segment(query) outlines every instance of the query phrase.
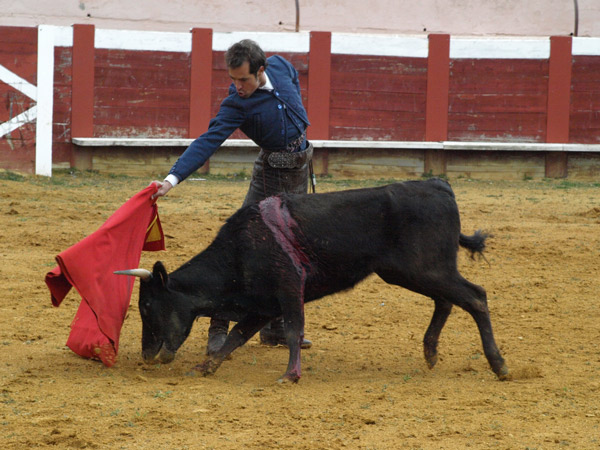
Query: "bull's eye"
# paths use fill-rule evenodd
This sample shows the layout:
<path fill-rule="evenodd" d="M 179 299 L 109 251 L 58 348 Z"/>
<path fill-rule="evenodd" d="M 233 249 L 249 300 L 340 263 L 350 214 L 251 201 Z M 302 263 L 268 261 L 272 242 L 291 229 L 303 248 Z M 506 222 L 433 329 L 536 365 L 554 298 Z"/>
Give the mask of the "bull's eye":
<path fill-rule="evenodd" d="M 145 316 L 148 315 L 148 311 L 150 310 L 150 303 L 148 302 L 141 305 L 140 306 L 140 313 Z"/>

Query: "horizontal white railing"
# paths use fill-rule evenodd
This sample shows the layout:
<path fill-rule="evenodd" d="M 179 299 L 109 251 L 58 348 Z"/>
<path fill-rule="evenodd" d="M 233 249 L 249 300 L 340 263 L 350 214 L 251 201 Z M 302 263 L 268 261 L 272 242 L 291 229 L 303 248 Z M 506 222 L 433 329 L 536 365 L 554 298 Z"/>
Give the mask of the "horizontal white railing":
<path fill-rule="evenodd" d="M 423 141 L 387 141 L 323 140 L 310 140 L 315 148 L 343 148 L 366 149 L 425 149 L 459 151 L 463 150 L 480 151 L 557 152 L 600 152 L 600 144 L 548 143 L 514 142 L 483 142 L 443 141 L 439 142 Z M 104 138 L 72 138 L 72 142 L 76 145 L 87 147 L 188 147 L 195 139 L 179 138 L 126 138 L 106 137 Z M 248 139 L 228 139 L 223 143 L 223 147 L 257 147 L 255 143 Z"/>

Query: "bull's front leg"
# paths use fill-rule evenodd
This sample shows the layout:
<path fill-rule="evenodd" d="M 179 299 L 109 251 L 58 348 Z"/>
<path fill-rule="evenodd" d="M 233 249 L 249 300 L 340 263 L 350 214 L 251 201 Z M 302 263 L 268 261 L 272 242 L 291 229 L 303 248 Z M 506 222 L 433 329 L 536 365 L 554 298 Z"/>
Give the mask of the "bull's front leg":
<path fill-rule="evenodd" d="M 248 316 L 234 326 L 228 335 L 223 345 L 218 351 L 213 354 L 208 356 L 204 361 L 192 369 L 199 372 L 204 376 L 214 373 L 222 363 L 234 350 L 243 345 L 272 319 L 271 317 L 257 316 L 252 316 Z"/>
<path fill-rule="evenodd" d="M 453 306 L 451 303 L 441 299 L 434 299 L 435 303 L 435 309 L 429 326 L 424 337 L 423 343 L 424 345 L 424 353 L 427 364 L 430 369 L 434 367 L 438 360 L 438 354 L 437 349 L 439 337 Z"/>

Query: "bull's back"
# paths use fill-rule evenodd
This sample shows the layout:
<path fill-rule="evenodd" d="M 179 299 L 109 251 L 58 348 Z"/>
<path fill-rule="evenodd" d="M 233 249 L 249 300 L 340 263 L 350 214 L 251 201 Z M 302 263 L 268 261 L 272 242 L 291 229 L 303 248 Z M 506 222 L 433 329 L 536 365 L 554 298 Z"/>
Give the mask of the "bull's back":
<path fill-rule="evenodd" d="M 432 179 L 425 181 L 410 181 L 377 187 L 308 195 L 287 195 L 282 197 L 283 203 L 297 223 L 301 232 L 312 249 L 340 253 L 345 256 L 355 255 L 362 257 L 376 252 L 383 253 L 390 244 L 396 244 L 399 240 L 406 241 L 415 233 L 420 234 L 438 224 L 444 224 L 446 228 L 451 227 L 457 238 L 459 233 L 458 210 L 451 188 L 444 180 Z"/>
<path fill-rule="evenodd" d="M 393 184 L 380 187 L 313 195 L 293 196 L 283 196 L 284 202 L 297 223 L 300 233 L 299 237 L 312 263 L 312 271 L 307 282 L 307 299 L 324 295 L 350 288 L 383 265 L 395 263 L 399 260 L 406 260 L 408 264 L 420 252 L 425 251 L 428 259 L 435 260 L 438 252 L 456 252 L 460 227 L 454 195 L 449 185 L 441 180 L 428 180 Z"/>

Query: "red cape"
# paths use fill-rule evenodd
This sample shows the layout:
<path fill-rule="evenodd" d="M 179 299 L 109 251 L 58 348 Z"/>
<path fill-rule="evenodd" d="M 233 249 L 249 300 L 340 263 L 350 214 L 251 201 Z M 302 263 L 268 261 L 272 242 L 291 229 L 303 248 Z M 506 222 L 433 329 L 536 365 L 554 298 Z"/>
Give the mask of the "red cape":
<path fill-rule="evenodd" d="M 58 266 L 46 274 L 45 282 L 50 290 L 53 305 L 58 307 L 73 285 L 81 296 L 82 300 L 72 324 L 67 346 L 80 356 L 90 358 L 99 359 L 107 366 L 112 366 L 116 361 L 120 333 L 130 301 L 135 278 L 130 276 L 114 275 L 113 271 L 138 268 L 142 250 L 165 250 L 164 238 L 155 201 L 150 198 L 158 189 L 156 185 L 152 184 L 126 202 L 95 232 L 61 253 L 56 258 Z"/>

